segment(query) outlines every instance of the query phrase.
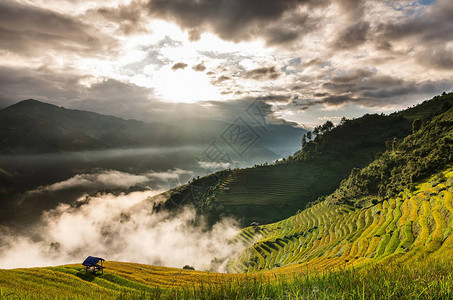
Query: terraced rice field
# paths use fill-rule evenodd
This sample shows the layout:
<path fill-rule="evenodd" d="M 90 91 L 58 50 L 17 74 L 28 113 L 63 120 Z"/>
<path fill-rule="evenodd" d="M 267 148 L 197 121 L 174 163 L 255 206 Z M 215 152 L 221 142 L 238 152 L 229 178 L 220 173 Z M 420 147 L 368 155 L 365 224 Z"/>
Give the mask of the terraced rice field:
<path fill-rule="evenodd" d="M 360 162 L 343 160 L 335 168 L 335 163 L 329 162 L 329 166 L 324 166 L 325 162 L 309 162 L 302 164 L 293 164 L 262 166 L 255 168 L 233 170 L 221 179 L 218 186 L 217 198 L 223 206 L 237 216 L 247 216 L 243 222 L 246 226 L 254 221 L 262 223 L 268 223 L 284 219 L 295 214 L 299 209 L 303 209 L 307 203 L 316 200 L 318 196 L 332 193 L 343 178 L 347 177 L 350 171 L 346 166 L 352 167 Z"/>
<path fill-rule="evenodd" d="M 243 244 L 248 247 L 238 256 L 230 260 L 229 267 L 230 272 L 259 272 L 263 271 L 277 273 L 300 272 L 301 270 L 318 271 L 391 261 L 410 262 L 424 257 L 446 255 L 448 251 L 453 253 L 453 238 L 450 233 L 453 229 L 453 170 L 449 169 L 440 176 L 434 176 L 425 182 L 418 185 L 414 191 L 403 191 L 396 197 L 367 208 L 358 209 L 351 206 L 332 204 L 323 201 L 287 219 L 274 223 L 257 227 L 245 227 L 235 241 Z"/>
<path fill-rule="evenodd" d="M 106 262 L 106 274 L 99 276 L 87 275 L 79 264 L 54 267 L 6 270 L 0 270 L 0 299 L 9 297 L 39 299 L 56 298 L 77 298 L 81 299 L 106 298 L 134 299 L 138 298 L 167 299 L 224 299 L 225 295 L 236 297 L 264 295 L 283 299 L 290 290 L 293 296 L 312 294 L 318 286 L 338 286 L 338 291 L 324 291 L 328 297 L 363 297 L 362 285 L 366 280 L 370 290 L 365 291 L 372 297 L 379 296 L 383 285 L 392 286 L 392 290 L 385 291 L 384 297 L 389 297 L 397 291 L 400 296 L 411 294 L 415 299 L 427 291 L 426 283 L 416 283 L 416 278 L 424 278 L 431 282 L 428 298 L 437 292 L 440 299 L 453 297 L 450 257 L 453 251 L 453 167 L 446 171 L 418 185 L 415 190 L 402 192 L 396 197 L 366 208 L 358 209 L 351 206 L 321 202 L 287 219 L 271 224 L 244 228 L 232 242 L 241 243 L 246 247 L 244 251 L 229 261 L 228 268 L 233 274 L 221 274 L 144 265 L 132 263 Z M 392 269 L 395 265 L 400 266 L 387 281 L 388 268 Z M 342 288 L 346 280 L 352 282 L 348 288 Z M 281 281 L 282 276 L 294 280 L 287 282 Z M 351 267 L 361 272 L 354 273 Z"/>
<path fill-rule="evenodd" d="M 141 294 L 152 295 L 159 294 L 160 290 L 191 287 L 202 284 L 217 285 L 242 275 L 211 273 L 196 271 L 121 262 L 105 262 L 106 272 L 101 276 L 94 276 L 85 272 L 81 265 L 71 265 L 42 268 L 29 268 L 9 270 L 0 270 L 0 299 L 8 296 L 13 298 L 18 296 L 35 298 L 53 298 L 57 296 L 61 298 L 70 297 L 91 298 L 115 298 L 121 295 L 129 295 L 135 297 Z"/>

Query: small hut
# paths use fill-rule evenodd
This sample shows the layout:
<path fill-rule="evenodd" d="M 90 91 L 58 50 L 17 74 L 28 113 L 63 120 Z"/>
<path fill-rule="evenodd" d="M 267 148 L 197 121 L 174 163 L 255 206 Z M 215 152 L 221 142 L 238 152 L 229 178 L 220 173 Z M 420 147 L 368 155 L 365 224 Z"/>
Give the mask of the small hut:
<path fill-rule="evenodd" d="M 105 267 L 103 266 L 103 262 L 106 261 L 102 258 L 90 256 L 88 256 L 84 261 L 82 264 L 84 267 L 87 273 L 94 274 L 94 276 L 97 272 L 101 272 L 99 273 L 103 274 L 103 270 Z"/>

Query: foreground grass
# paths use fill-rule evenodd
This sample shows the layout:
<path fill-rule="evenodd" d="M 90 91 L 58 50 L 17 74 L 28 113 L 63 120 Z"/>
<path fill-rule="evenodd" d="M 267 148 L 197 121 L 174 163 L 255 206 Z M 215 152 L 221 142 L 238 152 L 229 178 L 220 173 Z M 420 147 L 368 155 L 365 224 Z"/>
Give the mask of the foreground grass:
<path fill-rule="evenodd" d="M 341 270 L 337 271 L 326 271 L 321 274 L 309 275 L 308 273 L 288 278 L 282 276 L 265 279 L 257 277 L 252 277 L 247 280 L 232 280 L 219 286 L 203 285 L 189 289 L 169 291 L 160 295 L 160 299 L 453 299 L 453 264 L 450 260 L 441 262 L 437 261 L 419 262 L 412 265 L 391 264 L 386 266 L 382 265 L 375 265 L 369 268 Z"/>
<path fill-rule="evenodd" d="M 282 275 L 266 276 L 257 274 L 244 276 L 218 276 L 214 281 L 210 281 L 208 277 L 201 281 L 198 272 L 194 272 L 193 285 L 186 285 L 179 288 L 163 288 L 152 282 L 145 284 L 109 273 L 95 278 L 78 272 L 71 275 L 67 272 L 68 278 L 38 276 L 39 271 L 53 271 L 47 268 L 21 269 L 23 276 L 28 273 L 28 280 L 35 285 L 12 288 L 7 282 L 15 279 L 7 274 L 13 274 L 13 270 L 2 270 L 0 274 L 0 299 L 156 299 L 453 299 L 453 260 L 439 260 L 417 261 L 410 264 L 379 264 L 357 269 L 347 269 L 336 271 L 325 271 L 319 274 L 307 273 L 289 277 Z M 70 280 L 74 281 L 64 288 L 60 285 L 66 280 Z M 191 276 L 189 271 L 187 278 Z"/>

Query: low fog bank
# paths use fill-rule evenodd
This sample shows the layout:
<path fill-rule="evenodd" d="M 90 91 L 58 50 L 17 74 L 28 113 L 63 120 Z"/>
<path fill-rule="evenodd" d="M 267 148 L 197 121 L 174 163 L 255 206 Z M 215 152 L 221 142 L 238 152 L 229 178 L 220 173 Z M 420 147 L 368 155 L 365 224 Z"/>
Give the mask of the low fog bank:
<path fill-rule="evenodd" d="M 12 234 L 12 230 L 5 227 L 0 231 L 0 268 L 35 267 L 76 263 L 80 263 L 89 255 L 102 257 L 109 261 L 123 261 L 182 268 L 185 265 L 190 265 L 199 270 L 222 271 L 226 260 L 243 249 L 242 245 L 233 244 L 228 241 L 240 232 L 240 228 L 233 219 L 223 219 L 209 229 L 194 223 L 196 214 L 194 207 L 184 207 L 177 213 L 161 211 L 157 213 L 152 210 L 154 203 L 148 198 L 159 193 L 151 190 L 116 196 L 112 194 L 104 194 L 93 197 L 82 197 L 77 200 L 76 205 L 61 204 L 57 207 L 44 213 L 38 226 L 27 234 Z"/>
<path fill-rule="evenodd" d="M 27 192 L 29 194 L 36 194 L 46 192 L 54 192 L 62 190 L 76 189 L 80 189 L 86 192 L 98 191 L 103 189 L 126 188 L 136 185 L 143 185 L 155 190 L 167 190 L 177 186 L 186 181 L 194 176 L 193 172 L 176 168 L 176 169 L 159 172 L 150 171 L 143 173 L 135 174 L 113 170 L 103 170 L 98 172 L 90 173 L 78 174 L 66 180 L 54 183 L 49 185 L 41 186 L 31 191 Z"/>
<path fill-rule="evenodd" d="M 177 168 L 164 171 L 149 171 L 138 173 L 133 173 L 123 172 L 116 170 L 99 170 L 88 173 L 83 173 L 75 175 L 65 180 L 52 183 L 47 185 L 43 185 L 0 202 L 0 224 L 10 227 L 14 225 L 15 229 L 20 230 L 33 224 L 38 221 L 43 212 L 55 208 L 61 203 L 71 204 L 79 197 L 85 194 L 92 194 L 100 191 L 109 192 L 113 192 L 117 194 L 122 191 L 166 190 L 170 189 L 188 181 L 190 179 L 194 177 L 194 172 Z M 45 177 L 46 172 L 39 175 Z"/>

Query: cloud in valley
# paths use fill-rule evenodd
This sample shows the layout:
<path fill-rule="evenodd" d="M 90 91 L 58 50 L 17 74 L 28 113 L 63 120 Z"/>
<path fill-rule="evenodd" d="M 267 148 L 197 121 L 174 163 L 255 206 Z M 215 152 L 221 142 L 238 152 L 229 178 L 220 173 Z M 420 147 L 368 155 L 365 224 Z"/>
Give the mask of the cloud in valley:
<path fill-rule="evenodd" d="M 160 265 L 180 268 L 185 265 L 191 265 L 200 270 L 212 268 L 217 271 L 224 271 L 219 265 L 210 265 L 214 258 L 222 261 L 241 250 L 242 246 L 228 242 L 241 230 L 232 219 L 223 219 L 210 229 L 193 225 L 195 210 L 189 207 L 184 208 L 177 214 L 161 211 L 157 213 L 152 212 L 153 202 L 149 200 L 158 191 L 146 191 L 117 196 L 105 194 L 87 199 L 83 197 L 79 198 L 80 205 L 73 206 L 62 204 L 44 214 L 40 225 L 29 235 L 13 235 L 4 228 L 0 240 L 0 268 L 9 268 L 56 265 L 71 263 L 80 263 L 89 255 L 99 256 L 111 261 L 125 261 L 155 265 Z"/>
<path fill-rule="evenodd" d="M 78 174 L 64 181 L 54 183 L 50 185 L 38 187 L 37 189 L 28 192 L 29 194 L 33 194 L 45 192 L 52 192 L 70 189 L 83 189 L 84 191 L 114 188 L 127 188 L 136 185 L 150 185 L 155 189 L 168 189 L 181 184 L 188 178 L 193 175 L 193 172 L 180 169 L 176 169 L 163 172 L 149 172 L 141 174 L 133 174 L 122 172 L 115 170 L 105 170 L 97 173 L 85 174 Z"/>
<path fill-rule="evenodd" d="M 213 170 L 226 169 L 230 167 L 231 165 L 231 163 L 225 162 L 214 162 L 200 161 L 199 164 L 200 167 L 207 170 Z"/>

